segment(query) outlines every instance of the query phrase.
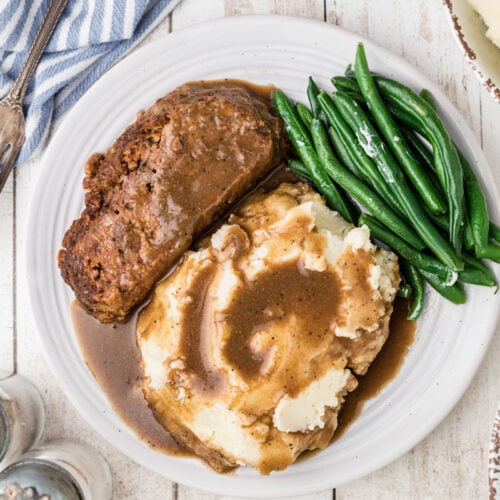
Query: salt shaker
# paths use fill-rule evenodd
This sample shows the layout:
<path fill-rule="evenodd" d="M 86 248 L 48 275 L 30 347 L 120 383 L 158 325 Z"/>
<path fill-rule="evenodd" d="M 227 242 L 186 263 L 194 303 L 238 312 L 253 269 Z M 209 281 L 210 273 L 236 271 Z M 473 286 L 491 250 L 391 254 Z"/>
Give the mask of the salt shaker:
<path fill-rule="evenodd" d="M 0 469 L 34 446 L 39 442 L 43 432 L 45 421 L 45 415 L 43 401 L 37 389 L 24 377 L 17 374 L 14 374 L 0 379 Z"/>
<path fill-rule="evenodd" d="M 112 493 L 112 480 L 109 467 L 100 454 L 94 449 L 82 443 L 72 440 L 56 440 L 38 447 L 25 454 L 0 473 L 0 500 L 22 500 L 26 499 L 43 500 L 110 500 Z"/>

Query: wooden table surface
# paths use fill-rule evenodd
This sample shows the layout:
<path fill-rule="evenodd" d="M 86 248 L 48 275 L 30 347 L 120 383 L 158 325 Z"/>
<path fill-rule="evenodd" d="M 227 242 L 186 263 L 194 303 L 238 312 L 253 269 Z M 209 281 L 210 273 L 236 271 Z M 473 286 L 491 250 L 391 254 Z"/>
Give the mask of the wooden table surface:
<path fill-rule="evenodd" d="M 500 139 L 500 108 L 480 85 L 472 71 L 462 58 L 449 29 L 443 6 L 438 0 L 183 0 L 164 23 L 142 43 L 166 36 L 170 32 L 195 23 L 225 16 L 252 14 L 281 14 L 319 19 L 367 36 L 382 46 L 403 57 L 442 89 L 459 110 L 482 146 L 494 173 L 496 185 L 500 188 Z M 167 499 L 212 500 L 219 497 L 175 484 L 140 466 L 110 446 L 90 427 L 86 424 L 63 394 L 39 350 L 35 334 L 36 324 L 31 316 L 27 291 L 29 277 L 24 275 L 24 257 L 27 208 L 37 177 L 39 156 L 16 169 L 0 198 L 0 367 L 15 371 L 28 377 L 41 390 L 47 409 L 46 439 L 72 437 L 88 442 L 99 450 L 111 466 L 114 482 L 114 499 Z M 487 499 L 487 460 L 490 429 L 500 396 L 500 332 L 498 328 L 487 355 L 474 381 L 458 405 L 433 433 L 407 454 L 386 467 L 350 484 L 341 485 L 337 489 L 315 493 L 300 498 L 322 500 L 332 499 L 435 499 L 458 498 Z"/>

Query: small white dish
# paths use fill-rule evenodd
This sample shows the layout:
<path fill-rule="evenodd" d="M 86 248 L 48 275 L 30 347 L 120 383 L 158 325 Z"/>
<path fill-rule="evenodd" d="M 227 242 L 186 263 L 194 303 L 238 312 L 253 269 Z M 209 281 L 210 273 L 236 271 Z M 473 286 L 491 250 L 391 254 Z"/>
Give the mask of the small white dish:
<path fill-rule="evenodd" d="M 500 48 L 495 45 L 486 35 L 487 27 L 478 13 L 477 14 L 466 0 L 443 0 L 449 23 L 459 47 L 463 53 L 465 58 L 474 71 L 481 82 L 496 101 L 500 103 Z M 489 0 L 493 2 L 498 0 Z"/>

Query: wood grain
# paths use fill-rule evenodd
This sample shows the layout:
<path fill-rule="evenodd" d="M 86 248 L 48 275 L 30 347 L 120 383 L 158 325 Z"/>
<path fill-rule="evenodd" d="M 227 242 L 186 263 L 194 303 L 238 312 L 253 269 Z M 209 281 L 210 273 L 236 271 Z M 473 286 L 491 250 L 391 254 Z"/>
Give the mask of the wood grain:
<path fill-rule="evenodd" d="M 3 193 L 0 197 L 0 260 L 3 264 L 0 269 L 0 371 L 5 374 L 14 372 L 15 367 L 15 359 L 14 312 L 14 290 L 13 286 L 14 280 L 14 232 L 15 228 L 14 207 L 14 174 L 11 174 L 4 187 Z"/>
<path fill-rule="evenodd" d="M 274 13 L 322 19 L 368 37 L 406 59 L 440 87 L 457 107 L 481 144 L 493 168 L 496 185 L 500 187 L 500 142 L 497 137 L 500 126 L 500 108 L 481 87 L 469 67 L 465 64 L 449 30 L 441 3 L 435 0 L 287 0 L 183 0 L 170 16 L 143 44 L 189 25 L 224 16 Z M 102 440 L 78 414 L 63 394 L 41 354 L 33 333 L 36 326 L 31 315 L 28 298 L 28 283 L 37 276 L 25 276 L 24 259 L 27 208 L 37 175 L 38 157 L 15 171 L 16 181 L 11 178 L 0 198 L 0 368 L 14 369 L 30 378 L 41 391 L 47 407 L 47 423 L 46 438 L 71 437 L 83 440 L 96 447 L 110 464 L 114 479 L 114 499 L 119 500 L 146 499 L 223 500 L 219 497 L 177 485 L 136 464 Z M 500 395 L 500 336 L 498 330 L 480 370 L 463 399 L 439 427 L 413 450 L 395 462 L 364 478 L 336 489 L 337 499 L 406 499 L 487 498 L 487 453 L 490 428 Z M 306 500 L 330 500 L 334 492 L 327 491 L 296 498 Z"/>

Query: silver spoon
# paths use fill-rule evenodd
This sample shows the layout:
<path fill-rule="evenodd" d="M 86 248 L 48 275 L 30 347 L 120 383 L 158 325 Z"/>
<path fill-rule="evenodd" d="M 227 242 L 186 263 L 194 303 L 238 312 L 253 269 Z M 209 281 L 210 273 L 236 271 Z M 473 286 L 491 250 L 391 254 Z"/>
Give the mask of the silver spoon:
<path fill-rule="evenodd" d="M 3 188 L 21 148 L 25 140 L 25 121 L 23 113 L 23 104 L 25 93 L 34 71 L 44 50 L 65 7 L 67 0 L 52 0 L 33 43 L 26 61 L 19 75 L 8 94 L 0 102 L 0 193 Z"/>

